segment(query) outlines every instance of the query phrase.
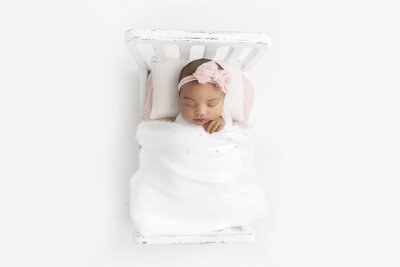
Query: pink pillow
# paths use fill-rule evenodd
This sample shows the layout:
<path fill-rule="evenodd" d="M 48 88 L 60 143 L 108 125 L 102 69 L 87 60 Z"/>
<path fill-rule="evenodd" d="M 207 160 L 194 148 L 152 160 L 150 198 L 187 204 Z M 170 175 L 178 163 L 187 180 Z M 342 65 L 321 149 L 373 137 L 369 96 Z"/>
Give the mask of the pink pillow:
<path fill-rule="evenodd" d="M 243 77 L 243 103 L 244 121 L 238 121 L 234 120 L 233 123 L 243 126 L 247 126 L 249 116 L 253 105 L 255 93 L 254 87 L 244 74 Z M 152 73 L 150 72 L 147 78 L 143 107 L 142 117 L 142 121 L 146 121 L 153 120 L 150 117 L 151 110 L 152 108 L 153 90 Z M 159 120 L 165 120 L 174 121 L 174 118 L 170 118 L 156 119 Z"/>
<path fill-rule="evenodd" d="M 243 126 L 247 126 L 248 124 L 248 120 L 253 106 L 255 94 L 255 91 L 253 86 L 248 78 L 244 75 L 243 76 L 243 106 L 244 120 L 242 121 L 234 121 L 234 123 Z"/>

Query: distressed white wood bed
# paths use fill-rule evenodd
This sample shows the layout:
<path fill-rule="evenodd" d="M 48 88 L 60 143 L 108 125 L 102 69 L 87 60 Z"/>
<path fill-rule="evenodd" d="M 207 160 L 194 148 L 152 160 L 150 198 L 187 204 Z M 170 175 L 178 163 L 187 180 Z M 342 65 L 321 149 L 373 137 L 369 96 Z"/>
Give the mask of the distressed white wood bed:
<path fill-rule="evenodd" d="M 125 40 L 129 50 L 132 54 L 139 69 L 140 93 L 140 112 L 142 112 L 144 100 L 144 93 L 152 59 L 161 61 L 171 57 L 186 59 L 208 58 L 226 62 L 239 61 L 243 72 L 245 72 L 251 69 L 261 58 L 270 46 L 270 40 L 269 36 L 263 33 L 224 31 L 212 31 L 156 29 L 130 29 L 125 34 Z M 255 235 L 251 227 L 231 227 L 231 228 L 202 235 L 175 235 L 143 236 L 139 233 L 135 232 L 134 236 L 137 244 L 193 244 L 244 242 L 254 241 Z"/>

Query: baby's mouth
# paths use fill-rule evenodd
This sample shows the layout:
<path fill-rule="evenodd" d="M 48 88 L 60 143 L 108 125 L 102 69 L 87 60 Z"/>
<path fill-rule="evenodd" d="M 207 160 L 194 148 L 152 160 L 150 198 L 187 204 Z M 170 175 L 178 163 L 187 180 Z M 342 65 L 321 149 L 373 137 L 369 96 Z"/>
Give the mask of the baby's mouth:
<path fill-rule="evenodd" d="M 206 119 L 194 119 L 194 121 L 201 123 L 205 122 L 208 120 Z"/>

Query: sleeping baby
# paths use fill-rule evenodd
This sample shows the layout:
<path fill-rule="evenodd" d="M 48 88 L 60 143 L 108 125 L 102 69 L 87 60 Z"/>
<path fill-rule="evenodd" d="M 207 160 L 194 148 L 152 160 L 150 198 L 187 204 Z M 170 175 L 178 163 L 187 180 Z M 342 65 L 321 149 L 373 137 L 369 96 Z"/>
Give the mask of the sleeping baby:
<path fill-rule="evenodd" d="M 189 63 L 181 70 L 178 87 L 180 104 L 180 111 L 174 123 L 167 121 L 146 121 L 139 124 L 136 135 L 136 139 L 140 145 L 139 168 L 131 179 L 131 216 L 136 232 L 143 236 L 214 234 L 222 229 L 238 226 L 245 226 L 259 219 L 267 217 L 267 201 L 266 194 L 254 163 L 255 136 L 252 128 L 233 125 L 231 115 L 224 110 L 224 102 L 230 80 L 228 73 L 214 61 L 207 59 L 199 59 Z"/>
<path fill-rule="evenodd" d="M 179 94 L 180 112 L 174 121 L 180 124 L 191 126 L 203 127 L 205 131 L 211 134 L 233 125 L 231 116 L 224 108 L 224 103 L 225 95 L 228 91 L 228 87 L 230 84 L 230 78 L 227 72 L 217 63 L 209 59 L 202 58 L 192 61 L 182 68 L 180 75 L 178 88 Z"/>

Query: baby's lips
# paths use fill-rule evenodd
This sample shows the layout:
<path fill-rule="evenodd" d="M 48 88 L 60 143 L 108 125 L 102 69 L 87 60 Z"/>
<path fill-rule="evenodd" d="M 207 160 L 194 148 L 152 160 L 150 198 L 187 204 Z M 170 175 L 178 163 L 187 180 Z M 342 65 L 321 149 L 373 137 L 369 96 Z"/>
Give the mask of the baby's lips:
<path fill-rule="evenodd" d="M 209 122 L 211 120 L 205 119 L 194 119 L 194 121 L 197 121 L 195 122 L 205 124 Z"/>

